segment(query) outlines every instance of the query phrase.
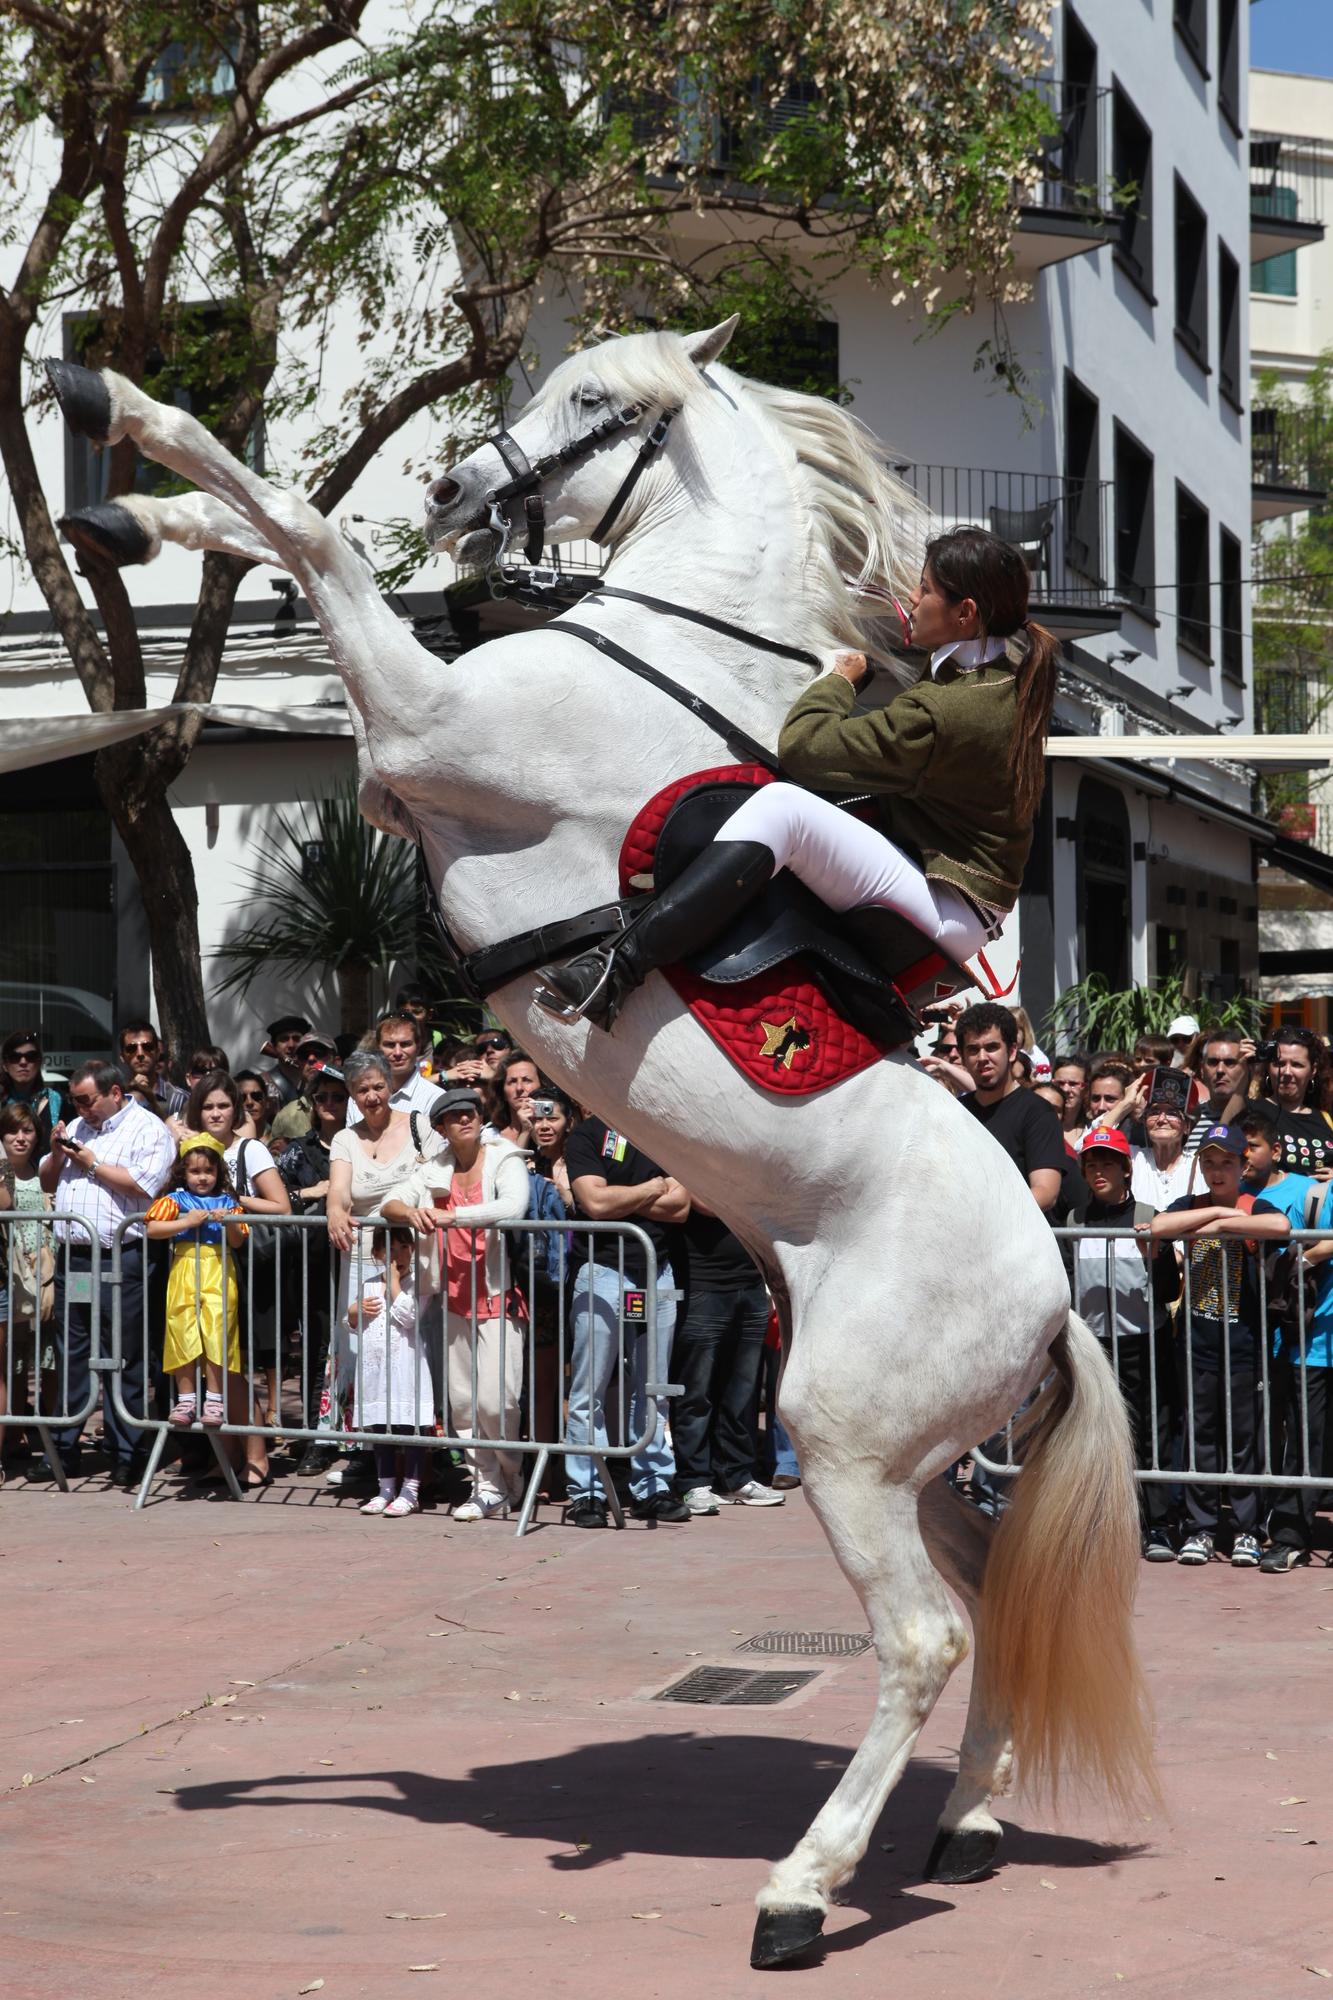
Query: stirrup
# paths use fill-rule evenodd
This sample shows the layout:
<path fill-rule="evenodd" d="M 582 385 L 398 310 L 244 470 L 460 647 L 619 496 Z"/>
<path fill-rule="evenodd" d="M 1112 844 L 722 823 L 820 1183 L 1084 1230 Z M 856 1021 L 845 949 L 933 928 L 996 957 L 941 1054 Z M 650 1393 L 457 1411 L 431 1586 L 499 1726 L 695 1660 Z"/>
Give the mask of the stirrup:
<path fill-rule="evenodd" d="M 541 974 L 543 984 L 539 986 L 535 997 L 538 1005 L 555 1018 L 567 1024 L 573 1024 L 582 1019 L 593 1018 L 595 1025 L 611 1027 L 620 1007 L 611 990 L 615 972 L 615 954 L 613 949 L 598 947 L 581 956 L 585 958 L 596 958 L 602 960 L 602 972 L 591 989 L 579 1002 L 572 999 L 558 984 L 559 975 L 566 967 L 543 967 Z M 598 1019 L 593 1011 L 604 1000 L 609 1002 L 604 1020 Z"/>

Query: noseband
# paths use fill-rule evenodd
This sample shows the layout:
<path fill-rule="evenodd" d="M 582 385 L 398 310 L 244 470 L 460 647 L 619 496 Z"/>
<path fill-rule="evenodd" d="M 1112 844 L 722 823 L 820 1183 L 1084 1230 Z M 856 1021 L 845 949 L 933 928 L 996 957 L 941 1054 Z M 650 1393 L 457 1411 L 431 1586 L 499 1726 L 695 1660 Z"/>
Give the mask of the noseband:
<path fill-rule="evenodd" d="M 545 537 L 546 511 L 541 485 L 551 473 L 580 463 L 606 440 L 636 425 L 645 412 L 638 406 L 627 406 L 589 427 L 567 445 L 532 462 L 509 431 L 503 428 L 485 441 L 496 450 L 510 478 L 485 494 L 482 509 L 472 527 L 486 526 L 497 540 L 492 562 L 502 561 L 513 531 L 503 510 L 510 501 L 523 498 L 526 529 L 524 556 L 529 565 L 539 562 Z M 661 413 L 641 443 L 638 454 L 607 509 L 592 532 L 591 540 L 602 542 L 620 514 L 641 474 L 664 444 L 676 410 L 668 408 Z"/>

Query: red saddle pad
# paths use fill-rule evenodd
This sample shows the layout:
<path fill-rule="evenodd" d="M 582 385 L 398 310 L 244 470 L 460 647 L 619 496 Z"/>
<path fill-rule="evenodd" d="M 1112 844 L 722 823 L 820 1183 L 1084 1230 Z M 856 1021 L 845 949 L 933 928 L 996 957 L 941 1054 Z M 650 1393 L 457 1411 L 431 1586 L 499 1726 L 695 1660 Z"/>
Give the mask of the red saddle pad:
<path fill-rule="evenodd" d="M 710 984 L 684 966 L 666 968 L 665 976 L 702 1026 L 747 1077 L 771 1093 L 796 1096 L 823 1090 L 868 1068 L 886 1053 L 840 1014 L 813 979 L 808 962 L 797 956 L 750 980 L 732 985 Z M 771 782 L 774 775 L 762 766 L 729 766 L 689 775 L 664 788 L 645 804 L 626 833 L 619 859 L 621 893 L 629 894 L 636 885 L 633 878 L 650 876 L 658 837 L 671 808 L 684 793 L 700 785 L 725 781 L 752 788 Z M 946 964 L 937 953 L 904 975 L 905 991 Z"/>

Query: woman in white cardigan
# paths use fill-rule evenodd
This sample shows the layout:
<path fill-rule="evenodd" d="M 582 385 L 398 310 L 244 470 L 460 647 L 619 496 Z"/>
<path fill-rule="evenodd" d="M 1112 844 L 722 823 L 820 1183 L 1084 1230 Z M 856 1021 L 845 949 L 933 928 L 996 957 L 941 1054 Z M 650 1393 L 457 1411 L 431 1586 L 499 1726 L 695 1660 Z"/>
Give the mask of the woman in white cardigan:
<path fill-rule="evenodd" d="M 446 1297 L 447 1373 L 451 1427 L 461 1439 L 519 1439 L 527 1309 L 520 1293 L 509 1283 L 502 1239 L 492 1225 L 527 1215 L 530 1179 L 525 1153 L 507 1140 L 483 1141 L 481 1099 L 471 1088 L 454 1088 L 436 1106 L 431 1119 L 445 1141 L 444 1152 L 417 1168 L 415 1205 L 399 1198 L 382 1203 L 385 1221 L 407 1223 L 425 1236 L 439 1231 L 441 1285 Z M 469 1499 L 453 1507 L 453 1517 L 462 1523 L 505 1516 L 521 1496 L 521 1454 L 489 1448 L 466 1453 L 472 1487 Z"/>

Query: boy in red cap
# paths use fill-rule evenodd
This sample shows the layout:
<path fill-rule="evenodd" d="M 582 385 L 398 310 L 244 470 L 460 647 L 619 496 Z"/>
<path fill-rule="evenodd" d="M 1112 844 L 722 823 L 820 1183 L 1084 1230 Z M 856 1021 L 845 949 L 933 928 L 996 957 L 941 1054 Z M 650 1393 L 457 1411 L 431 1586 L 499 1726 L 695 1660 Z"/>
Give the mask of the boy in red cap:
<path fill-rule="evenodd" d="M 1184 1299 L 1181 1321 L 1189 1393 L 1186 1472 L 1248 1474 L 1257 1470 L 1257 1443 L 1262 1427 L 1261 1323 L 1257 1242 L 1286 1242 L 1292 1228 L 1287 1216 L 1241 1190 L 1246 1138 L 1238 1125 L 1213 1124 L 1202 1132 L 1197 1156 L 1206 1188 L 1174 1202 L 1143 1231 L 1155 1240 L 1178 1239 Z M 1177 1558 L 1185 1565 L 1205 1565 L 1214 1554 L 1222 1484 L 1186 1485 L 1186 1509 L 1192 1529 Z M 1258 1495 L 1254 1488 L 1233 1484 L 1229 1490 L 1235 1529 L 1231 1553 L 1233 1567 L 1257 1567 L 1261 1557 Z"/>
<path fill-rule="evenodd" d="M 1169 1471 L 1178 1376 L 1167 1307 L 1180 1288 L 1173 1257 L 1149 1238 L 1094 1236 L 1075 1239 L 1072 1285 L 1075 1309 L 1105 1345 L 1131 1418 L 1137 1466 Z M 1113 1126 L 1092 1126 L 1079 1144 L 1079 1159 L 1087 1187 L 1086 1197 L 1069 1218 L 1079 1228 L 1110 1232 L 1151 1225 L 1155 1210 L 1133 1198 L 1130 1185 L 1132 1151 L 1125 1133 Z M 1157 1562 L 1175 1561 L 1176 1549 L 1171 1485 L 1163 1479 L 1138 1484 L 1144 1558 Z"/>

